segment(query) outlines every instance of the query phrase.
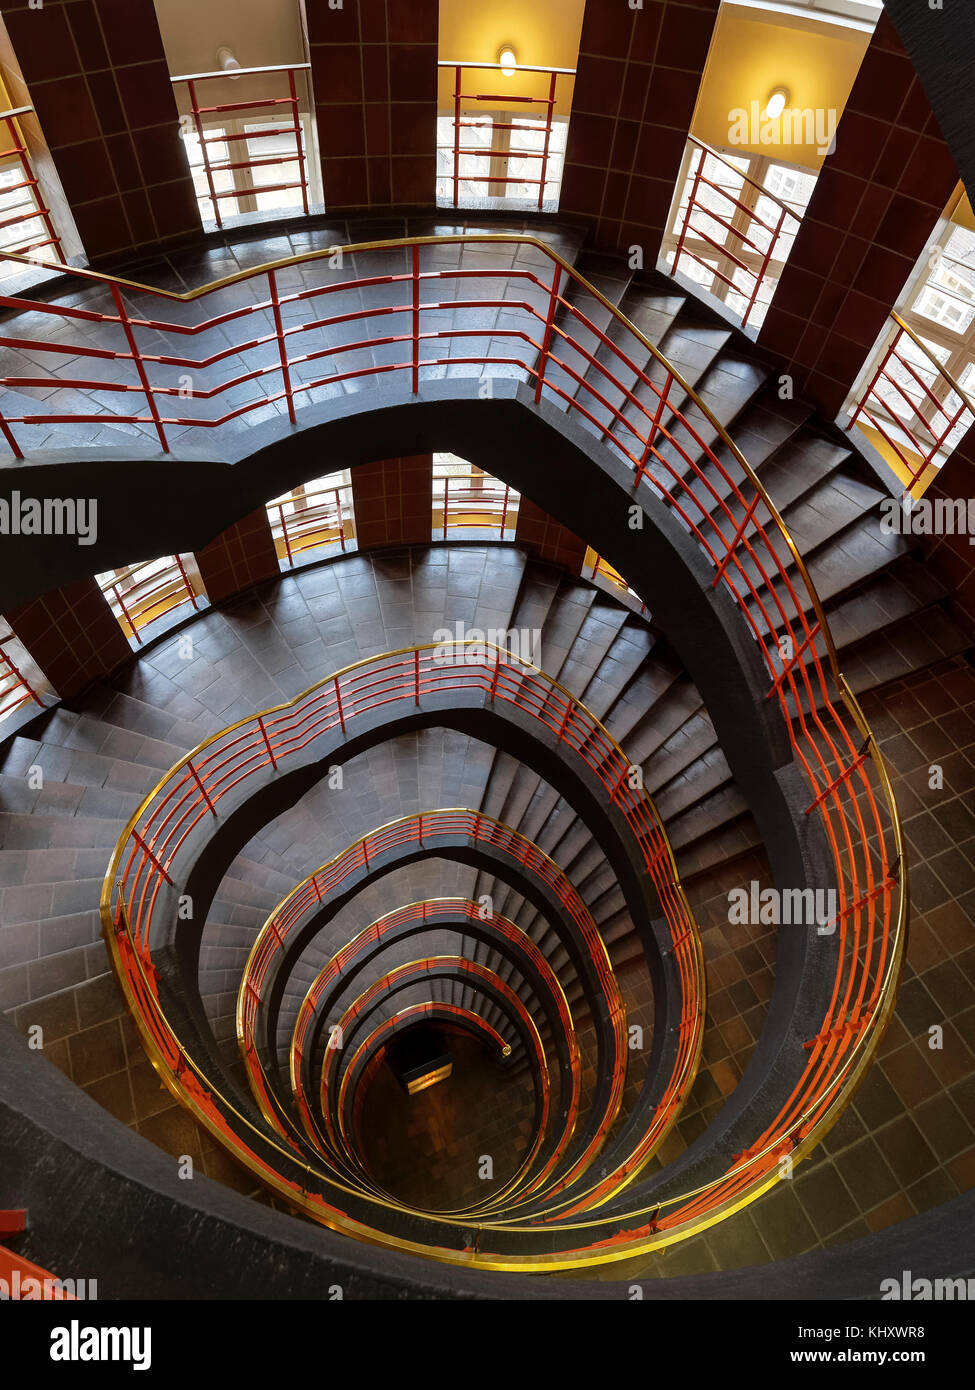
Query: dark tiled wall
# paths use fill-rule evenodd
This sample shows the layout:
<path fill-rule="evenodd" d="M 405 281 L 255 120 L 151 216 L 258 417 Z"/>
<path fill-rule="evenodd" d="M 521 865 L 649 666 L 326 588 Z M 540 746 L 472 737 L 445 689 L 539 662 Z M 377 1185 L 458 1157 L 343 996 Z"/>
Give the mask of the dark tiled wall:
<path fill-rule="evenodd" d="M 438 29 L 439 0 L 347 0 L 341 9 L 330 9 L 326 0 L 304 0 L 325 196 L 330 211 L 435 204 Z"/>
<path fill-rule="evenodd" d="M 966 533 L 935 537 L 925 545 L 925 564 L 950 591 L 949 607 L 952 615 L 962 628 L 975 639 L 975 549 Z M 975 499 L 975 425 L 963 439 L 942 472 L 926 491 L 925 496 L 933 501 L 943 498 Z"/>
<path fill-rule="evenodd" d="M 796 391 L 832 416 L 837 414 L 959 179 L 958 174 L 920 83 L 888 17 L 883 14 L 869 46 L 837 130 L 835 153 L 826 159 L 758 341 L 781 358 L 796 381 Z"/>
<path fill-rule="evenodd" d="M 432 456 L 428 454 L 387 460 L 358 466 L 351 472 L 357 542 L 360 550 L 403 543 L 424 543 L 430 541 L 432 532 Z"/>
<path fill-rule="evenodd" d="M 678 175 L 719 4 L 718 0 L 644 0 L 643 9 L 633 10 L 622 0 L 586 0 L 561 197 L 561 212 L 583 216 L 591 223 L 595 245 L 611 249 L 638 245 L 644 248 L 645 265 L 654 266 Z"/>
<path fill-rule="evenodd" d="M 529 499 L 522 497 L 519 506 L 515 537 L 516 543 L 526 547 L 539 559 L 561 565 L 571 573 L 577 574 L 581 573 L 587 550 L 587 544 L 558 523 Z"/>
<path fill-rule="evenodd" d="M 266 510 L 262 507 L 223 532 L 208 545 L 194 554 L 208 599 L 213 603 L 218 603 L 233 594 L 279 574 L 280 569 Z"/>
<path fill-rule="evenodd" d="M 131 655 L 130 648 L 109 606 L 93 577 L 45 594 L 5 615 L 11 627 L 61 697 L 69 698 L 91 682 L 111 672 Z"/>
<path fill-rule="evenodd" d="M 179 120 L 152 0 L 45 0 L 42 8 L 32 10 L 24 0 L 0 0 L 0 11 L 88 256 L 93 260 L 185 238 L 200 231 L 200 217 L 180 135 Z"/>
<path fill-rule="evenodd" d="M 258 1184 L 173 1097 L 159 1078 L 144 1051 L 137 1032 L 110 973 L 105 973 L 108 962 L 103 943 L 94 941 L 90 948 L 92 977 L 73 988 L 54 993 L 12 1011 L 11 1020 L 24 1035 L 38 1025 L 43 1031 L 43 1054 L 90 1097 L 120 1121 L 160 1147 L 178 1161 L 189 1155 L 196 1170 L 260 1201 L 270 1201 Z"/>

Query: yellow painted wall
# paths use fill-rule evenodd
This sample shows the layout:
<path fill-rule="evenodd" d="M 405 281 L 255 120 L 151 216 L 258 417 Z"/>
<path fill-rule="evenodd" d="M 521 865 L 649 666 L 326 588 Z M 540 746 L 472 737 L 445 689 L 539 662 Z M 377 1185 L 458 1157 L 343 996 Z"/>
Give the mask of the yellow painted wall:
<path fill-rule="evenodd" d="M 975 232 L 975 217 L 970 200 L 964 188 L 960 183 L 956 193 L 957 201 L 953 200 L 955 206 L 949 205 L 949 215 L 951 221 Z"/>
<path fill-rule="evenodd" d="M 757 101 L 763 114 L 772 89 L 784 85 L 790 92 L 790 108 L 835 110 L 839 120 L 869 41 L 868 33 L 838 25 L 752 10 L 726 3 L 721 7 L 692 125 L 692 132 L 707 143 L 724 150 L 730 147 L 731 112 Z M 818 171 L 823 161 L 815 145 L 742 143 L 734 147 L 746 152 L 771 156 Z"/>
<path fill-rule="evenodd" d="M 224 45 L 230 47 L 243 68 L 305 62 L 306 56 L 298 0 L 153 0 L 170 72 L 175 75 L 217 70 L 217 49 Z M 285 77 L 262 79 L 244 79 L 208 82 L 197 93 L 206 106 L 285 93 Z M 187 109 L 179 88 L 180 109 Z"/>
<path fill-rule="evenodd" d="M 439 57 L 443 60 L 494 62 L 503 43 L 514 46 L 520 65 L 576 68 L 585 0 L 492 0 L 488 3 L 477 3 L 473 0 L 440 0 Z M 547 80 L 517 75 L 507 79 L 499 73 L 485 74 L 466 74 L 463 91 L 536 96 L 547 95 Z M 439 105 L 443 112 L 452 110 L 454 85 L 453 73 L 440 74 Z M 571 108 L 572 78 L 559 78 L 557 114 L 568 115 Z M 539 108 L 534 108 L 532 118 L 539 114 Z"/>

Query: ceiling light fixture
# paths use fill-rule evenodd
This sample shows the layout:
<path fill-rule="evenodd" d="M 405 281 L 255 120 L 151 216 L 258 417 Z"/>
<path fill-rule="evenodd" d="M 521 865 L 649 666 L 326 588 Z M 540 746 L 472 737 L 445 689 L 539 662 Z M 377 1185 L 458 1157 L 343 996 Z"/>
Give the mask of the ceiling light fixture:
<path fill-rule="evenodd" d="M 219 68 L 228 73 L 232 80 L 237 80 L 240 74 L 241 65 L 234 52 L 229 46 L 223 45 L 216 50 L 216 57 Z"/>
<path fill-rule="evenodd" d="M 500 49 L 498 55 L 498 61 L 504 76 L 513 76 L 517 67 L 517 56 L 513 47 L 509 44 L 505 44 Z"/>
<path fill-rule="evenodd" d="M 217 64 L 234 83 L 241 75 L 241 66 L 235 52 L 222 42 L 217 50 Z"/>
<path fill-rule="evenodd" d="M 777 119 L 782 113 L 786 107 L 790 98 L 790 91 L 784 87 L 777 87 L 771 92 L 764 115 L 772 119 Z"/>

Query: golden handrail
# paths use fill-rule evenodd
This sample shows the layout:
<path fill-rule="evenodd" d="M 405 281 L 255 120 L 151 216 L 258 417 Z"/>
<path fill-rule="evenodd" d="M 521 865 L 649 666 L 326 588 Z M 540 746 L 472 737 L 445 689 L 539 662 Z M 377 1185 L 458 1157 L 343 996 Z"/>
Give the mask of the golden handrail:
<path fill-rule="evenodd" d="M 884 760 L 857 698 L 842 673 L 836 649 L 821 601 L 801 554 L 767 490 L 721 422 L 661 351 L 606 297 L 546 242 L 529 236 L 478 234 L 376 240 L 296 255 L 244 270 L 182 293 L 159 289 L 102 273 L 41 262 L 42 268 L 183 303 L 268 272 L 333 256 L 338 251 L 350 255 L 431 245 L 502 243 L 530 246 L 557 264 L 667 371 L 718 436 L 764 504 L 802 579 L 826 649 L 827 661 L 841 702 L 864 739 L 879 782 L 891 824 L 897 896 L 896 917 L 873 1029 L 863 1031 L 843 1061 L 836 1081 L 836 1097 L 794 1153 L 796 1160 L 805 1156 L 840 1117 L 876 1051 L 893 1010 L 896 985 L 902 965 L 909 898 L 908 875 L 900 817 Z M 490 1257 L 477 1252 L 434 1252 L 414 1242 L 388 1241 L 397 1248 L 430 1255 L 452 1262 L 506 1270 L 577 1268 L 623 1258 L 665 1246 L 700 1231 L 747 1204 L 778 1181 L 774 1172 L 757 1178 L 751 1186 L 712 1211 L 687 1223 L 687 1229 L 672 1228 L 641 1239 L 632 1246 L 621 1245 L 577 1258 L 556 1255 L 532 1257 Z M 111 873 L 103 885 L 101 907 L 103 926 L 111 942 Z M 821 1099 L 789 1126 L 790 1134 L 822 1106 Z M 781 1137 L 732 1172 L 741 1172 L 757 1158 L 781 1146 Z M 702 1193 L 728 1179 L 724 1175 L 671 1203 Z M 147 798 L 126 829 L 124 841 L 150 798 Z M 36 267 L 40 262 L 17 256 L 7 257 Z M 120 841 L 111 859 L 114 868 L 123 849 Z M 321 1220 L 321 1214 L 309 1205 L 309 1214 Z M 661 1202 L 639 1214 L 658 1210 Z M 375 1232 L 365 1238 L 376 1241 Z"/>

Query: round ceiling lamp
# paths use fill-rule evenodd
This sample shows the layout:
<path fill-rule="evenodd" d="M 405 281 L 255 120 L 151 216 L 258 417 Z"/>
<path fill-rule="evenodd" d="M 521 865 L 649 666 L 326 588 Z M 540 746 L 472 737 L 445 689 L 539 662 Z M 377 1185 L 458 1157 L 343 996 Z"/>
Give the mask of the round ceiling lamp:
<path fill-rule="evenodd" d="M 517 55 L 512 45 L 506 44 L 499 49 L 498 56 L 498 61 L 504 76 L 513 76 L 517 67 Z"/>
<path fill-rule="evenodd" d="M 772 119 L 777 119 L 787 106 L 790 96 L 789 90 L 785 87 L 775 87 L 770 95 L 764 115 Z"/>

